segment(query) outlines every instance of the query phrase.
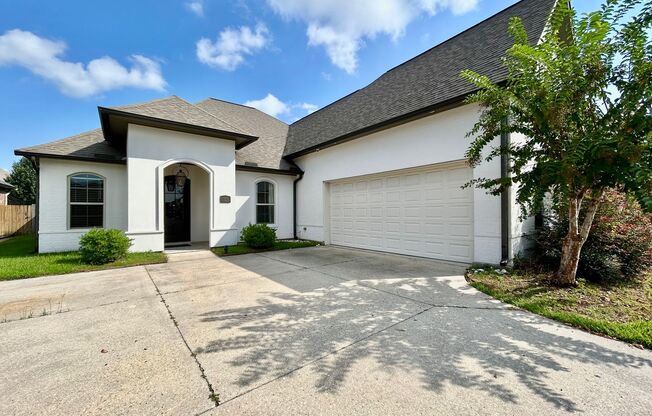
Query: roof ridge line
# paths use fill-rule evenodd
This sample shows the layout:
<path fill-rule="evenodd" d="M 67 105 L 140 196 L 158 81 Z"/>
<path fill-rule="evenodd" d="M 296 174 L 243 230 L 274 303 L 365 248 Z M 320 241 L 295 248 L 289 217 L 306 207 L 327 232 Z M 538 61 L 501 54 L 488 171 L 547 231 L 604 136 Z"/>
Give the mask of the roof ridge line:
<path fill-rule="evenodd" d="M 194 104 L 182 99 L 185 102 L 189 104 L 193 107 L 199 110 L 213 118 L 229 126 L 239 132 L 247 135 L 254 136 L 251 132 L 242 130 L 240 127 L 235 126 L 232 124 L 201 108 Z"/>
<path fill-rule="evenodd" d="M 140 102 L 138 103 L 121 106 L 97 106 L 99 107 L 112 108 L 121 110 L 121 109 L 125 108 L 136 107 L 147 104 L 151 104 L 153 103 L 171 99 L 172 98 L 176 98 L 181 100 L 184 101 L 181 97 L 178 96 L 173 94 L 168 96 L 155 99 L 147 101 Z"/>
<path fill-rule="evenodd" d="M 336 100 L 326 105 L 311 113 L 306 115 L 298 120 L 297 120 L 290 125 L 293 125 L 309 118 L 314 115 L 321 111 L 326 109 L 347 98 L 356 93 L 361 92 L 370 84 L 367 85 L 367 86 L 357 89 L 344 96 L 343 96 Z"/>
<path fill-rule="evenodd" d="M 289 127 L 289 124 L 267 113 L 261 110 L 254 107 L 234 102 L 226 100 L 216 98 L 212 97 L 209 97 L 199 102 L 199 103 L 206 101 L 211 100 L 233 105 L 237 106 L 256 111 L 284 125 Z"/>
<path fill-rule="evenodd" d="M 441 46 L 450 42 L 472 30 L 492 19 L 497 17 L 502 14 L 507 12 L 521 3 L 528 1 L 536 1 L 534 0 L 520 0 L 515 3 L 487 17 L 479 22 L 456 34 L 446 39 L 424 51 L 405 61 L 389 69 L 376 79 L 372 83 L 380 79 L 383 75 L 393 71 L 398 68 L 420 57 Z"/>

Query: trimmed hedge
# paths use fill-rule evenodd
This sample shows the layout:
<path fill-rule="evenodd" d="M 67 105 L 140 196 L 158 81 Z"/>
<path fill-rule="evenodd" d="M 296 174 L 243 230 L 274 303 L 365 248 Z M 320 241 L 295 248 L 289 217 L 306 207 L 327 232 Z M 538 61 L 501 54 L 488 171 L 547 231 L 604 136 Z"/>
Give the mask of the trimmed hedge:
<path fill-rule="evenodd" d="M 256 249 L 264 249 L 271 248 L 274 244 L 276 240 L 276 230 L 269 227 L 265 224 L 250 224 L 242 229 L 241 237 L 242 239 L 248 247 Z"/>
<path fill-rule="evenodd" d="M 99 265 L 113 262 L 126 256 L 129 248 L 132 244 L 130 239 L 126 236 L 124 232 L 116 229 L 98 229 L 91 230 L 82 236 L 80 240 L 80 251 L 83 262 L 88 264 Z"/>

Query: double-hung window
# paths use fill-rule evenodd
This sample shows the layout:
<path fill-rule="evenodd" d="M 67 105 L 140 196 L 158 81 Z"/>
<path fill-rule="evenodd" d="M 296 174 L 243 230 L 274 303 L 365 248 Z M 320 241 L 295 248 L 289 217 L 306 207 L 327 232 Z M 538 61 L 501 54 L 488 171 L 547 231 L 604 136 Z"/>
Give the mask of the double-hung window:
<path fill-rule="evenodd" d="M 69 228 L 84 228 L 103 227 L 104 223 L 104 179 L 99 175 L 84 173 L 69 176 Z"/>
<path fill-rule="evenodd" d="M 275 187 L 273 183 L 266 181 L 261 181 L 256 184 L 256 222 L 259 224 L 275 224 Z"/>

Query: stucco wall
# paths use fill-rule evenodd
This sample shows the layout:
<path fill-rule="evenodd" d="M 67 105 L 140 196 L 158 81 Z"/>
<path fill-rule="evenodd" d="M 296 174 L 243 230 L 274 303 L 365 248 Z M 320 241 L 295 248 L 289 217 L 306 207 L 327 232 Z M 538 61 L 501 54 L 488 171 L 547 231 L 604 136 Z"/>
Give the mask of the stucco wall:
<path fill-rule="evenodd" d="M 516 184 L 511 189 L 512 208 L 511 206 L 511 231 L 510 258 L 520 255 L 527 255 L 528 250 L 534 246 L 532 238 L 535 231 L 535 216 L 523 217 L 521 207 L 517 201 L 517 192 L 520 185 Z M 522 134 L 512 134 L 510 140 L 514 143 L 524 142 L 525 138 Z"/>
<path fill-rule="evenodd" d="M 468 105 L 424 118 L 297 158 L 295 162 L 305 171 L 304 179 L 298 183 L 297 220 L 298 235 L 302 238 L 328 241 L 327 222 L 324 215 L 327 203 L 325 182 L 344 178 L 464 159 L 464 155 L 470 142 L 465 136 L 478 118 L 478 106 Z M 486 194 L 484 190 L 474 189 L 474 261 L 498 263 L 501 259 L 500 198 Z M 500 160 L 485 163 L 474 169 L 474 178 L 485 177 L 498 177 L 500 173 Z"/>
<path fill-rule="evenodd" d="M 236 176 L 236 188 L 238 204 L 239 208 L 237 212 L 236 221 L 236 228 L 240 231 L 245 225 L 256 223 L 255 214 L 255 184 L 261 180 L 268 180 L 276 185 L 276 223 L 270 226 L 277 228 L 277 238 L 293 238 L 293 186 L 294 176 L 282 175 L 275 175 L 251 172 L 237 171 Z"/>
<path fill-rule="evenodd" d="M 78 249 L 79 239 L 88 229 L 68 229 L 68 176 L 75 173 L 93 173 L 105 177 L 105 188 L 104 227 L 127 230 L 127 213 L 126 209 L 127 185 L 127 170 L 125 165 L 101 163 L 93 163 L 67 160 L 47 159 L 40 159 L 39 190 L 39 252 L 69 251 Z"/>
<path fill-rule="evenodd" d="M 164 171 L 167 166 L 178 162 L 193 163 L 202 168 L 207 173 L 209 182 L 209 200 L 213 201 L 210 214 L 209 241 L 212 246 L 237 243 L 238 233 L 235 225 L 237 206 L 233 204 L 219 204 L 219 195 L 235 196 L 235 145 L 233 141 L 129 124 L 127 147 L 128 169 L 128 235 L 134 239 L 133 251 L 154 250 L 159 251 L 164 249 L 162 188 Z"/>

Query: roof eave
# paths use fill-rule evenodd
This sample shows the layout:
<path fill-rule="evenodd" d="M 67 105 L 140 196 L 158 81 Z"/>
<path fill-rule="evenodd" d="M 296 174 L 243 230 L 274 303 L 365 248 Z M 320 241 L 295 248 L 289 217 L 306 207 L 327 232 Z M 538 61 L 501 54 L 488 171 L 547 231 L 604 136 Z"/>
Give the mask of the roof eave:
<path fill-rule="evenodd" d="M 292 169 L 288 170 L 262 167 L 242 165 L 236 165 L 236 170 L 239 171 L 255 172 L 260 173 L 277 174 L 293 176 L 302 175 L 303 171 L 299 169 Z"/>
<path fill-rule="evenodd" d="M 384 130 L 394 127 L 434 114 L 439 113 L 464 105 L 466 98 L 477 91 L 474 91 L 469 93 L 408 113 L 393 118 L 355 131 L 307 148 L 299 151 L 284 155 L 284 158 L 292 160 L 296 158 L 360 138 Z"/>
<path fill-rule="evenodd" d="M 141 115 L 114 109 L 105 107 L 98 107 L 99 116 L 102 129 L 104 135 L 107 140 L 120 143 L 127 137 L 122 137 L 123 132 L 117 132 L 113 131 L 112 120 L 120 120 L 128 124 L 135 124 L 175 131 L 206 136 L 236 141 L 236 149 L 240 149 L 256 141 L 258 137 L 245 134 L 216 129 L 179 122 L 148 116 Z"/>
<path fill-rule="evenodd" d="M 114 159 L 92 158 L 70 155 L 51 154 L 39 152 L 33 152 L 25 150 L 18 149 L 14 151 L 14 155 L 28 157 L 47 158 L 52 159 L 71 160 L 89 162 L 98 163 L 121 164 L 126 164 L 126 160 L 124 158 L 120 159 Z"/>

